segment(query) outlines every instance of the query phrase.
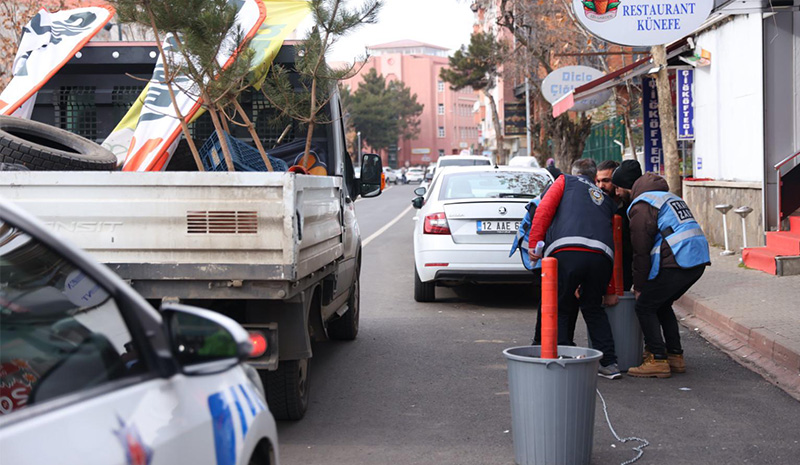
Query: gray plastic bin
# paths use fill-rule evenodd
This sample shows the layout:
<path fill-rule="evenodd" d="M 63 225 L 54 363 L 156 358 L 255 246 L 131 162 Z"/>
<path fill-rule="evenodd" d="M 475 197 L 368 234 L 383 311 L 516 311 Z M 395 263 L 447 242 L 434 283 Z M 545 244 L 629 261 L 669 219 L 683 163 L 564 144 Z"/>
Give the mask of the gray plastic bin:
<path fill-rule="evenodd" d="M 635 310 L 635 298 L 633 293 L 627 291 L 619 299 L 619 303 L 615 306 L 605 308 L 614 340 L 614 345 L 620 371 L 626 371 L 630 368 L 639 366 L 642 362 L 642 356 L 644 348 L 643 335 Z M 591 340 L 587 344 L 592 347 Z"/>
<path fill-rule="evenodd" d="M 507 360 L 512 416 L 512 433 L 516 463 L 520 465 L 584 465 L 590 463 L 593 443 L 595 405 L 598 365 L 603 353 L 593 349 L 565 346 L 558 346 L 558 354 L 569 358 L 556 360 L 539 358 L 541 346 L 525 346 L 506 349 L 503 353 Z"/>

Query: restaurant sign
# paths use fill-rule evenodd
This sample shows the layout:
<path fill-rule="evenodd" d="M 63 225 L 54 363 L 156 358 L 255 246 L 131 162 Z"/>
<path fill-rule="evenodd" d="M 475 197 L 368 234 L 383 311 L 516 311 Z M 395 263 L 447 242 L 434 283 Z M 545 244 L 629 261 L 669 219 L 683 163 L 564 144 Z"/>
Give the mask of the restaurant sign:
<path fill-rule="evenodd" d="M 581 25 L 593 34 L 607 41 L 627 46 L 649 46 L 667 44 L 687 36 L 700 27 L 708 17 L 714 4 L 713 0 L 573 0 L 574 12 Z"/>

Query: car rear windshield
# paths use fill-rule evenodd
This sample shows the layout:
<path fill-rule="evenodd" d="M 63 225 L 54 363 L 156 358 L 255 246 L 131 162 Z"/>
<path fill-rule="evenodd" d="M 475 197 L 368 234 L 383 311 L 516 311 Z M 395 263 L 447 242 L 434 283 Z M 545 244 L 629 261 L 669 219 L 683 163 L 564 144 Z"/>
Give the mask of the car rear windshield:
<path fill-rule="evenodd" d="M 488 159 L 456 159 L 440 160 L 438 167 L 453 166 L 474 166 L 491 165 L 491 161 L 487 158 Z"/>
<path fill-rule="evenodd" d="M 524 171 L 484 171 L 480 172 L 458 173 L 446 175 L 442 181 L 442 185 L 438 200 L 470 198 L 533 198 L 539 195 L 550 182 L 550 178 L 543 174 Z"/>

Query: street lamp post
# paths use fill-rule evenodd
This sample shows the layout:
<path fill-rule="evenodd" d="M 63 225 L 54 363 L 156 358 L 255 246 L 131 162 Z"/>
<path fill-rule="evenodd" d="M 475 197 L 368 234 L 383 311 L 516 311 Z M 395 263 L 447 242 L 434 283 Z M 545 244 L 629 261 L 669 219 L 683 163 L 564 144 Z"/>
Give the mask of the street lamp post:
<path fill-rule="evenodd" d="M 362 152 L 361 141 L 361 132 L 359 131 L 357 132 L 358 146 L 358 151 L 357 149 L 358 157 L 358 163 L 360 166 L 361 162 L 362 156 L 361 150 Z"/>

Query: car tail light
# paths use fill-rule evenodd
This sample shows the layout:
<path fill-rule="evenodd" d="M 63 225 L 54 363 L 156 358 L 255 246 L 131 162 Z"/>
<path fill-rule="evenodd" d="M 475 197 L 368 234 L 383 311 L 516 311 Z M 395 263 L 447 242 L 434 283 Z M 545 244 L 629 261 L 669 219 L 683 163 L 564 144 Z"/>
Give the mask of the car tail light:
<path fill-rule="evenodd" d="M 425 217 L 423 234 L 445 234 L 449 235 L 450 231 L 446 216 L 444 212 L 430 214 Z"/>
<path fill-rule="evenodd" d="M 252 346 L 250 354 L 250 358 L 257 358 L 263 356 L 266 352 L 268 347 L 267 338 L 263 333 L 259 331 L 254 331 L 249 331 L 249 335 Z"/>

